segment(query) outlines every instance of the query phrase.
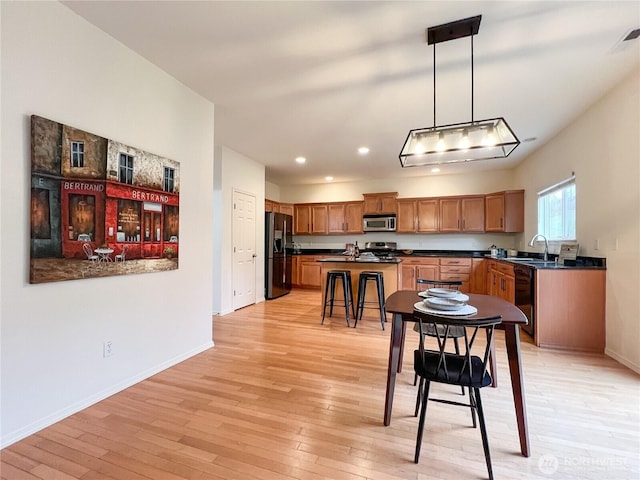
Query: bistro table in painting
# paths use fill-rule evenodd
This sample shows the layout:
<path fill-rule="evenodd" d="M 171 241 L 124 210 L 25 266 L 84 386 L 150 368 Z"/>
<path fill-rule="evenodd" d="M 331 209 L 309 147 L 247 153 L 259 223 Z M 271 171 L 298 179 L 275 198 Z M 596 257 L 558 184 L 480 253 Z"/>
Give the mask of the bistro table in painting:
<path fill-rule="evenodd" d="M 31 212 L 30 283 L 37 283 L 135 273 L 145 273 L 177 269 L 179 248 L 179 203 L 180 179 L 178 162 L 38 116 L 32 115 L 31 120 Z M 103 261 L 122 254 L 126 249 L 126 260 L 122 262 Z M 175 254 L 170 258 L 164 258 L 168 246 Z"/>

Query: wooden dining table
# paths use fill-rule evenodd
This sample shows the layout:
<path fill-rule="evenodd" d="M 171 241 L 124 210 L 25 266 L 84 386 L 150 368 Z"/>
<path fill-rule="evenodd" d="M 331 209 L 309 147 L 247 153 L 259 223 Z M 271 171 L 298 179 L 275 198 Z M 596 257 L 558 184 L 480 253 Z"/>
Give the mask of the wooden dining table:
<path fill-rule="evenodd" d="M 467 303 L 477 308 L 477 313 L 471 317 L 501 316 L 510 373 L 521 450 L 522 456 L 530 457 L 530 447 L 528 431 L 520 350 L 519 325 L 527 325 L 527 318 L 516 306 L 498 297 L 479 294 L 468 294 L 469 298 Z M 384 416 L 384 426 L 390 425 L 396 375 L 401 372 L 406 328 L 406 322 L 417 322 L 413 314 L 414 304 L 422 300 L 417 291 L 401 290 L 390 295 L 386 301 L 386 311 L 393 314 L 390 343 Z M 496 362 L 492 362 L 492 370 Z"/>

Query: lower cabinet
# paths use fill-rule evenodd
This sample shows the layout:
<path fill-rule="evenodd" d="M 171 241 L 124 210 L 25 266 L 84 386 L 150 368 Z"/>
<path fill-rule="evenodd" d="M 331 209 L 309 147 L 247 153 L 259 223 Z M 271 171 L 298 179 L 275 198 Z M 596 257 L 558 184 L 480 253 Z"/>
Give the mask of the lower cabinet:
<path fill-rule="evenodd" d="M 462 283 L 460 290 L 465 293 L 470 293 L 470 280 L 472 265 L 472 258 L 456 258 L 442 257 L 440 260 L 440 280 L 445 281 L 461 281 Z"/>
<path fill-rule="evenodd" d="M 598 353 L 604 353 L 606 336 L 605 329 L 606 270 L 570 269 L 536 269 L 535 274 L 535 307 L 536 315 L 535 342 L 537 346 Z"/>
<path fill-rule="evenodd" d="M 417 278 L 439 280 L 439 261 L 437 257 L 402 257 L 402 262 L 400 263 L 398 284 L 401 290 L 419 290 L 423 288 L 417 285 Z"/>
<path fill-rule="evenodd" d="M 487 290 L 490 295 L 497 296 L 511 303 L 515 303 L 515 279 L 513 266 L 502 262 L 490 261 L 489 266 L 488 275 Z"/>
<path fill-rule="evenodd" d="M 418 285 L 417 279 L 424 279 L 448 281 L 461 281 L 463 285 L 459 288 L 463 292 L 468 293 L 472 291 L 471 284 L 471 274 L 473 265 L 472 258 L 442 257 L 401 257 L 403 261 L 400 265 L 399 274 L 399 284 L 401 289 L 408 290 L 420 290 L 424 288 Z"/>
<path fill-rule="evenodd" d="M 293 273 L 292 276 L 296 281 L 295 286 L 307 288 L 321 288 L 321 263 L 315 260 L 323 258 L 325 257 L 322 255 L 296 255 L 293 260 L 298 260 L 297 273 Z"/>
<path fill-rule="evenodd" d="M 483 258 L 473 258 L 472 262 L 470 280 L 470 293 L 479 294 L 484 294 L 488 291 L 486 289 L 486 285 L 487 269 L 486 271 L 487 261 Z"/>
<path fill-rule="evenodd" d="M 299 264 L 300 256 L 296 255 L 292 255 L 291 260 L 292 258 L 292 267 L 291 280 L 292 286 L 298 286 L 299 284 Z"/>

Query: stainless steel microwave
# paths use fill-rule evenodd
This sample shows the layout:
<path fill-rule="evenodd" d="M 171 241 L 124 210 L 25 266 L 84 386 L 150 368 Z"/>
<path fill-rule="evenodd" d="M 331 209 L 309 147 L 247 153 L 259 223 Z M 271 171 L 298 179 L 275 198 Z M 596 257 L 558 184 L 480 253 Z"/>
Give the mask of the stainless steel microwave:
<path fill-rule="evenodd" d="M 382 231 L 396 231 L 396 216 L 389 214 L 379 214 L 375 215 L 363 215 L 363 229 L 365 232 Z"/>

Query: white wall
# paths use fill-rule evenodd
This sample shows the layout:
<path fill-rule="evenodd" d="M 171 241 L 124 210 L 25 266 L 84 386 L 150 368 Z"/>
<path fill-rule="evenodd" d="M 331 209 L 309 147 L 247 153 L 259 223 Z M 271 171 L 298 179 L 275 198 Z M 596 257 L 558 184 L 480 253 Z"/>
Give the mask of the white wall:
<path fill-rule="evenodd" d="M 280 187 L 277 185 L 273 183 L 266 181 L 265 184 L 265 198 L 276 201 L 280 201 Z"/>
<path fill-rule="evenodd" d="M 460 175 L 437 175 L 419 176 L 408 178 L 390 178 L 386 179 L 344 183 L 331 183 L 311 185 L 280 186 L 280 201 L 291 203 L 345 201 L 363 201 L 362 193 L 398 192 L 400 198 L 482 194 L 513 188 L 514 176 L 513 170 L 501 170 L 489 172 L 482 172 Z"/>
<path fill-rule="evenodd" d="M 577 239 L 580 245 L 580 255 L 603 257 L 607 259 L 606 353 L 640 373 L 640 225 L 640 73 L 636 70 L 632 75 L 586 111 L 555 138 L 521 164 L 516 171 L 516 182 L 531 193 L 526 198 L 525 210 L 526 230 L 523 238 L 528 239 L 536 233 L 537 205 L 536 192 L 569 176 L 573 170 L 576 174 L 577 216 Z M 594 248 L 597 240 L 600 248 Z"/>
<path fill-rule="evenodd" d="M 214 106 L 57 2 L 1 2 L 1 136 L 0 223 L 1 369 L 1 444 L 7 445 L 212 345 L 212 193 Z M 181 163 L 180 234 L 180 269 L 167 272 L 28 285 L 29 248 L 30 114 L 36 114 L 173 159 Z M 113 340 L 114 356 L 102 358 L 102 345 L 105 340 Z"/>
<path fill-rule="evenodd" d="M 213 288 L 213 305 L 215 313 L 223 315 L 233 311 L 233 192 L 238 191 L 256 196 L 256 285 L 256 302 L 264 301 L 264 267 L 265 263 L 264 248 L 264 209 L 265 187 L 265 170 L 264 166 L 224 146 L 215 146 L 215 170 L 216 174 L 215 191 L 215 215 L 219 221 L 215 222 L 214 227 L 215 231 L 214 242 L 215 260 L 213 266 L 214 281 Z"/>
<path fill-rule="evenodd" d="M 282 202 L 299 203 L 311 202 L 356 201 L 363 201 L 362 193 L 391 192 L 398 192 L 399 198 L 424 197 L 482 194 L 505 190 L 513 188 L 514 178 L 513 169 L 460 175 L 433 175 L 418 177 L 344 183 L 331 183 L 316 185 L 286 186 L 280 187 L 280 197 Z M 304 248 L 343 248 L 345 244 L 358 241 L 360 245 L 369 241 L 395 241 L 400 249 L 426 249 L 469 250 L 486 249 L 493 244 L 505 249 L 516 247 L 519 236 L 512 234 L 459 234 L 455 235 L 425 234 L 368 233 L 359 235 L 337 236 L 308 236 L 300 235 L 293 238 Z"/>

